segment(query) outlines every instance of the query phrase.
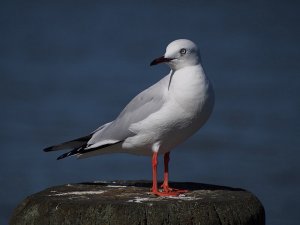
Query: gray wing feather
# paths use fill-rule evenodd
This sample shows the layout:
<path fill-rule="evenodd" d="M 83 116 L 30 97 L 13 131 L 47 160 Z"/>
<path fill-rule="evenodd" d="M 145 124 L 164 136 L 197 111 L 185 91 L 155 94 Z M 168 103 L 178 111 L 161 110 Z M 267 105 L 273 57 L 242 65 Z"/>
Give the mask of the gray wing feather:
<path fill-rule="evenodd" d="M 132 99 L 129 103 L 123 110 L 116 119 L 103 128 L 98 131 L 96 130 L 92 137 L 88 142 L 88 146 L 96 144 L 98 142 L 102 142 L 106 140 L 111 140 L 120 141 L 124 140 L 129 137 L 135 135 L 134 133 L 129 130 L 130 125 L 143 120 L 153 113 L 159 110 L 162 106 L 164 102 L 164 93 L 168 87 L 169 79 L 169 75 L 168 75 L 155 84 L 142 92 Z"/>

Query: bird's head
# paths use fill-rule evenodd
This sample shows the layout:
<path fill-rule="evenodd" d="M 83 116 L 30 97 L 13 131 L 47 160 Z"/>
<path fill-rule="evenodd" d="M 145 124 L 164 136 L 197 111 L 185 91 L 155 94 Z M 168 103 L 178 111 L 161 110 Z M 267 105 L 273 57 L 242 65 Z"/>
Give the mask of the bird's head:
<path fill-rule="evenodd" d="M 189 40 L 185 39 L 179 39 L 170 43 L 167 47 L 164 56 L 162 56 L 153 60 L 150 65 L 156 65 L 160 63 L 165 63 L 169 65 L 172 70 L 177 70 L 187 66 L 190 66 L 199 64 L 200 58 L 199 52 L 197 47 L 196 44 Z"/>

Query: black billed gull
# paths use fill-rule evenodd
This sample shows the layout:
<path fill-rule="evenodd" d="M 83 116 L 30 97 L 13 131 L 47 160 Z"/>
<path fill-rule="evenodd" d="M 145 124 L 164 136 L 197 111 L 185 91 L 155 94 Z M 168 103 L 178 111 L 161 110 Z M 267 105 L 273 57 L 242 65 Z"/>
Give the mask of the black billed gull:
<path fill-rule="evenodd" d="M 176 146 L 184 141 L 202 127 L 208 119 L 213 109 L 214 103 L 214 94 L 211 82 L 205 74 L 201 62 L 199 52 L 197 47 L 192 41 L 185 39 L 181 39 L 171 42 L 167 47 L 164 56 L 158 58 L 152 61 L 150 65 L 155 65 L 161 63 L 166 63 L 171 69 L 170 73 L 155 84 L 143 91 L 130 101 L 115 120 L 103 125 L 88 135 L 83 137 L 46 148 L 45 152 L 66 149 L 73 149 L 57 158 L 60 159 L 74 155 L 80 158 L 84 158 L 97 155 L 111 153 L 127 153 L 152 156 L 152 172 L 153 178 L 152 193 L 159 196 L 176 196 L 186 191 L 170 188 L 168 181 L 168 167 L 170 151 Z M 164 154 L 164 181 L 160 190 L 157 185 L 157 160 L 158 154 Z"/>

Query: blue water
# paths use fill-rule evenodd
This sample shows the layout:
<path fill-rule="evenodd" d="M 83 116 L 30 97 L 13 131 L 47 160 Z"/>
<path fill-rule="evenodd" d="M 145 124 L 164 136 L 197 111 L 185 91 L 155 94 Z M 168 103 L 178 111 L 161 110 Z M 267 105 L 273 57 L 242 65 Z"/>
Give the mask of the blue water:
<path fill-rule="evenodd" d="M 199 45 L 206 72 L 213 81 L 216 93 L 216 105 L 212 116 L 204 128 L 171 154 L 171 179 L 177 181 L 192 181 L 244 188 L 254 193 L 265 205 L 267 225 L 290 225 L 299 223 L 300 185 L 300 124 L 299 120 L 300 106 L 299 94 L 300 86 L 300 53 L 299 4 L 294 1 L 279 3 L 272 1 L 252 1 L 248 3 L 233 1 L 220 2 L 208 1 L 200 3 L 196 1 L 177 3 L 170 1 L 147 3 L 133 2 L 129 3 L 90 1 L 83 3 L 79 1 L 5 1 L 0 2 L 0 99 L 1 103 L 0 158 L 1 187 L 0 196 L 0 223 L 5 224 L 17 204 L 27 196 L 50 186 L 74 182 L 122 179 L 151 179 L 150 158 L 119 154 L 102 156 L 84 160 L 67 159 L 62 161 L 55 160 L 59 153 L 42 153 L 44 147 L 86 134 L 100 125 L 113 119 L 131 98 L 167 73 L 169 69 L 163 65 L 148 67 L 151 60 L 163 54 L 167 43 L 178 38 L 190 38 Z"/>

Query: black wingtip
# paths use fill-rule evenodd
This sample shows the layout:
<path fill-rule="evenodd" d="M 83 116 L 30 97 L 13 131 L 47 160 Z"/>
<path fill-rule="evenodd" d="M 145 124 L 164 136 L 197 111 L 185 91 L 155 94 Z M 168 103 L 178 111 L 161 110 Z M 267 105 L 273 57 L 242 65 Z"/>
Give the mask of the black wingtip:
<path fill-rule="evenodd" d="M 85 149 L 86 145 L 84 145 L 78 148 L 76 148 L 59 156 L 57 159 L 58 160 L 60 160 L 67 157 L 75 155 L 78 155 L 90 152 L 113 145 L 123 142 L 124 141 L 118 141 L 118 142 L 111 144 L 105 144 L 99 147 L 87 149 Z M 51 147 L 49 147 L 50 149 L 51 152 Z"/>
<path fill-rule="evenodd" d="M 66 157 L 67 156 L 62 155 L 58 157 L 57 160 L 60 160 Z"/>
<path fill-rule="evenodd" d="M 60 160 L 67 157 L 71 155 L 70 152 L 68 152 L 66 153 L 61 155 L 56 159 L 59 160 Z"/>
<path fill-rule="evenodd" d="M 48 147 L 43 149 L 44 152 L 48 152 L 53 150 L 53 146 Z"/>
<path fill-rule="evenodd" d="M 76 148 L 71 151 L 65 153 L 61 155 L 56 159 L 59 160 L 60 160 L 67 157 L 79 154 L 84 148 L 83 149 L 83 145 L 82 147 Z"/>

